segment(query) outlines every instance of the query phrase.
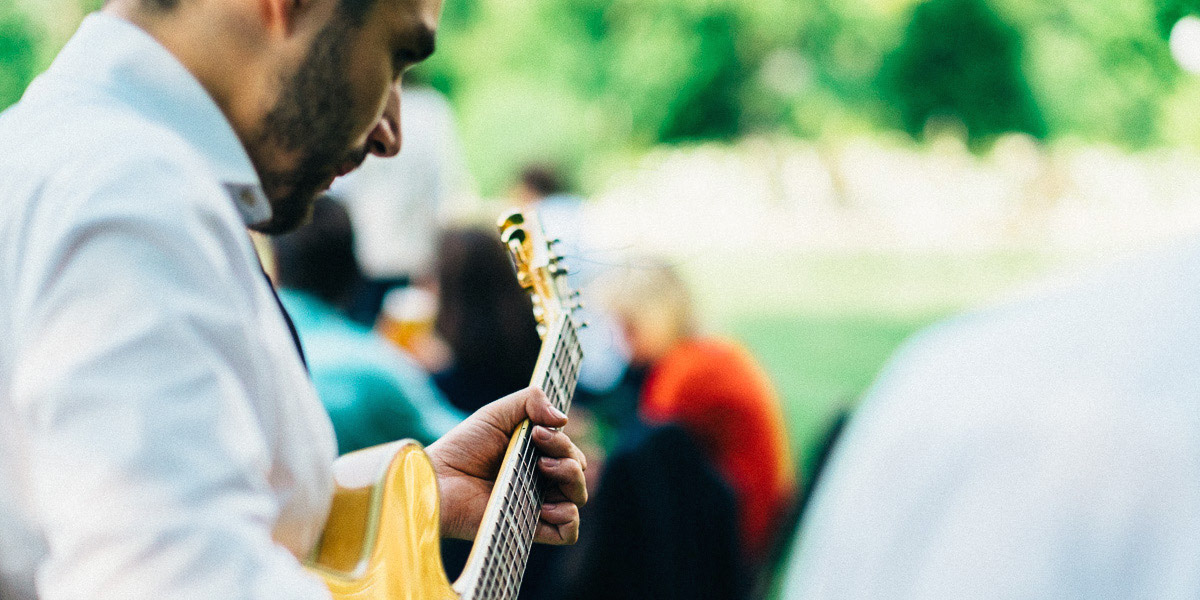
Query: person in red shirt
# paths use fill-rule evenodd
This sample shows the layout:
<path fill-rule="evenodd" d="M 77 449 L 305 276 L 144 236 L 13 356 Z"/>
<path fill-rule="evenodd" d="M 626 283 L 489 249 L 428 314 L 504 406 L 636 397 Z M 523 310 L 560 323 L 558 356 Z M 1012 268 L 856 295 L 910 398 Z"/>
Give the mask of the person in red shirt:
<path fill-rule="evenodd" d="M 780 399 L 765 373 L 746 349 L 730 340 L 699 335 L 689 293 L 678 273 L 666 263 L 639 264 L 614 281 L 607 302 L 622 326 L 629 345 L 632 365 L 645 369 L 646 375 L 639 393 L 638 409 L 641 417 L 648 422 L 671 422 L 681 424 L 696 440 L 734 492 L 738 505 L 738 517 L 745 556 L 753 564 L 763 562 L 776 536 L 776 530 L 795 501 L 798 472 L 788 445 Z"/>

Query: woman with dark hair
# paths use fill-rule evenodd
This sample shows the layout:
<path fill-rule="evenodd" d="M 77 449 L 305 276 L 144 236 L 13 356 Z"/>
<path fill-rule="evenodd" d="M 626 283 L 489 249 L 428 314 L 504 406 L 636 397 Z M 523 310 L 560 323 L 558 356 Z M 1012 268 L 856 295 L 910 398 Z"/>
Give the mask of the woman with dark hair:
<path fill-rule="evenodd" d="M 507 251 L 494 233 L 484 228 L 455 228 L 444 231 L 439 240 L 435 271 L 439 299 L 435 330 L 448 346 L 452 355 L 451 364 L 435 375 L 435 381 L 453 405 L 464 411 L 472 411 L 491 401 L 528 385 L 540 346 L 530 298 L 517 283 Z"/>

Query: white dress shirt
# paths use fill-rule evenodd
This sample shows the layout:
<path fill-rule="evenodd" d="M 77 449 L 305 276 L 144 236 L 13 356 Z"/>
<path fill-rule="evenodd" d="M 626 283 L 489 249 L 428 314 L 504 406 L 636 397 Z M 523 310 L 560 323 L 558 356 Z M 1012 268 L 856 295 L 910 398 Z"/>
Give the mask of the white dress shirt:
<path fill-rule="evenodd" d="M 47 72 L 33 83 L 20 103 L 0 116 L 0 424 L 0 594 L 5 600 L 327 598 L 325 587 L 297 561 L 313 546 L 329 507 L 335 447 L 330 424 L 314 392 L 244 229 L 271 214 L 251 163 L 218 106 L 174 57 L 141 29 L 110 15 L 90 15 Z"/>
<path fill-rule="evenodd" d="M 892 360 L 839 441 L 802 528 L 785 586 L 788 599 L 970 598 L 1161 599 L 1200 598 L 1200 243 L 1193 242 L 1094 273 L 1075 283 L 955 320 L 920 335 Z"/>

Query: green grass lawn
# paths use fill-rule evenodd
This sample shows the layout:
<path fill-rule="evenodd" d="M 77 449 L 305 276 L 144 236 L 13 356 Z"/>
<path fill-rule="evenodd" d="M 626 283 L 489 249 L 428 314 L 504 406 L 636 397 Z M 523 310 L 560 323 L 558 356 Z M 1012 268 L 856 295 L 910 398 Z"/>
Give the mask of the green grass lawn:
<path fill-rule="evenodd" d="M 810 254 L 695 257 L 680 263 L 694 289 L 701 314 L 707 317 L 711 329 L 743 341 L 764 366 L 781 393 L 792 445 L 805 474 L 811 473 L 814 451 L 837 411 L 852 408 L 891 354 L 913 332 L 945 316 L 994 300 L 1064 263 L 1065 258 L 1029 253 L 999 253 L 968 255 L 920 254 Z"/>
<path fill-rule="evenodd" d="M 935 319 L 852 315 L 825 315 L 797 314 L 748 316 L 733 323 L 729 333 L 746 344 L 762 362 L 785 400 L 784 409 L 794 450 L 798 453 L 803 474 L 812 474 L 815 447 L 838 412 L 850 409 L 891 354 L 910 334 Z"/>
<path fill-rule="evenodd" d="M 793 450 L 806 478 L 812 473 L 816 451 L 836 413 L 853 408 L 894 351 L 915 331 L 944 317 L 994 301 L 1060 267 L 1088 260 L 1084 257 L 1053 256 L 1030 253 L 993 253 L 972 255 L 816 254 L 693 257 L 680 263 L 694 289 L 699 310 L 713 330 L 744 342 L 761 362 L 780 392 Z M 776 573 L 769 598 L 779 598 L 781 581 Z"/>

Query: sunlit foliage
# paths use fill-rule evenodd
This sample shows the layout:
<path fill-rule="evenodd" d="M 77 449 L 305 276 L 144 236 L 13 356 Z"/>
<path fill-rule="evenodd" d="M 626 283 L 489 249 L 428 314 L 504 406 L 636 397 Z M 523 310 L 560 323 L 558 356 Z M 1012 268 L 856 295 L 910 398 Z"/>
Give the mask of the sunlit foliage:
<path fill-rule="evenodd" d="M 594 181 L 606 163 L 656 145 L 729 140 L 760 133 L 827 139 L 890 130 L 908 131 L 920 139 L 932 126 L 956 122 L 974 149 L 1003 131 L 1023 131 L 1051 142 L 1068 138 L 1136 148 L 1165 143 L 1200 144 L 1200 125 L 1191 125 L 1200 85 L 1183 75 L 1169 55 L 1164 35 L 1180 16 L 1200 12 L 1200 0 L 731 0 L 446 0 L 437 56 L 423 69 L 430 82 L 448 94 L 457 111 L 471 166 L 486 193 L 502 191 L 520 165 L 530 161 L 553 162 Z M 15 100 L 32 75 L 66 39 L 75 10 L 34 11 L 40 0 L 0 0 L 0 107 Z M 53 0 L 94 10 L 99 0 Z"/>
<path fill-rule="evenodd" d="M 1003 20 L 982 0 L 931 0 L 915 8 L 901 45 L 887 57 L 880 74 L 880 90 L 898 111 L 903 128 L 916 138 L 922 136 L 931 119 L 946 118 L 961 123 L 969 140 L 978 143 L 1008 132 L 1025 132 L 1037 138 L 1044 138 L 1048 129 L 1027 84 L 1022 67 L 1022 42 L 1020 34 Z"/>
<path fill-rule="evenodd" d="M 10 0 L 0 0 L 0 107 L 5 107 L 17 101 L 35 74 L 39 37 L 30 21 L 23 13 L 16 11 Z"/>

